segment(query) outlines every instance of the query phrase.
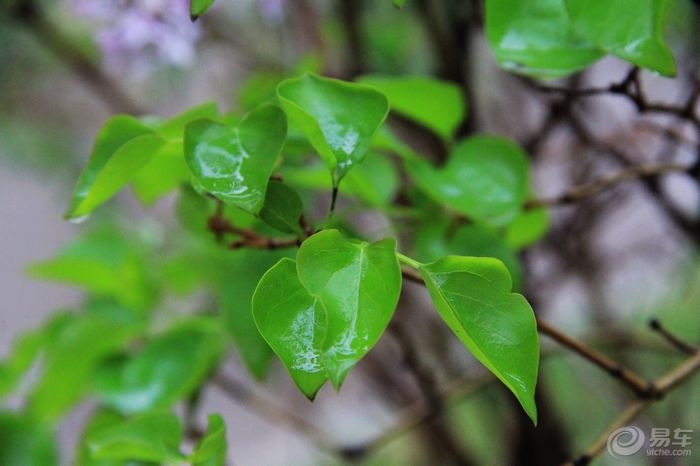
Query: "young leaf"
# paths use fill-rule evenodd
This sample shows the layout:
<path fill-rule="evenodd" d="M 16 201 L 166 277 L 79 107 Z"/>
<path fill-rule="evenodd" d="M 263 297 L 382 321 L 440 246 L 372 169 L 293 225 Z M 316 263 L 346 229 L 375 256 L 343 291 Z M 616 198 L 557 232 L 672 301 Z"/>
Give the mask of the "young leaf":
<path fill-rule="evenodd" d="M 267 105 L 252 112 L 237 126 L 231 126 L 207 120 L 197 120 L 187 125 L 185 132 L 185 157 L 199 188 L 212 194 L 226 203 L 231 204 L 256 215 L 263 206 L 268 181 L 280 152 L 286 136 L 287 126 L 284 114 L 278 107 Z"/>
<path fill-rule="evenodd" d="M 108 199 L 130 180 L 131 176 L 148 162 L 155 151 L 159 149 L 163 142 L 150 128 L 132 117 L 123 115 L 119 115 L 112 118 L 103 126 L 98 135 L 89 160 L 78 180 L 69 206 L 64 217 L 68 219 L 78 218 L 88 214 L 97 206 Z"/>
<path fill-rule="evenodd" d="M 284 81 L 277 87 L 277 93 L 281 103 L 289 118 L 302 130 L 331 172 L 334 186 L 336 186 L 352 167 L 362 162 L 373 137 L 386 118 L 389 108 L 388 102 L 385 96 L 371 87 L 318 76 L 311 74 L 307 74 L 301 77 Z"/>
<path fill-rule="evenodd" d="M 486 0 L 485 9 L 486 34 L 496 59 L 501 67 L 510 71 L 546 78 L 562 77 L 585 68 L 602 57 L 604 53 L 591 42 L 576 34 L 572 28 L 563 0 Z"/>
<path fill-rule="evenodd" d="M 190 460 L 192 466 L 225 466 L 227 450 L 226 429 L 224 422 L 221 416 L 217 414 L 213 414 L 208 417 L 209 424 L 207 431 L 202 439 L 198 443 Z"/>
<path fill-rule="evenodd" d="M 313 399 L 328 377 L 324 365 L 323 344 L 327 329 L 327 320 L 326 313 L 317 299 L 311 296 L 301 283 L 297 275 L 296 263 L 292 260 L 285 258 L 272 267 L 261 279 L 252 300 L 253 313 L 258 329 L 270 346 L 287 368 L 298 387 L 309 399 Z"/>
<path fill-rule="evenodd" d="M 95 382 L 97 391 L 105 403 L 124 413 L 131 413 L 167 408 L 197 388 L 199 384 L 219 358 L 224 348 L 223 340 L 221 334 L 205 321 L 192 320 L 185 326 L 175 328 L 151 340 L 140 352 L 126 360 L 117 362 L 104 368 L 98 375 Z"/>
<path fill-rule="evenodd" d="M 303 213 L 303 205 L 300 197 L 295 191 L 283 183 L 274 180 L 269 183 L 263 207 L 259 214 L 261 219 L 274 228 L 286 233 L 294 233 L 301 237 L 303 232 L 299 223 L 301 217 Z"/>
<path fill-rule="evenodd" d="M 195 21 L 210 8 L 214 1 L 215 0 L 190 0 L 190 18 L 193 22 Z"/>
<path fill-rule="evenodd" d="M 393 3 L 396 8 L 402 8 L 405 4 L 406 0 L 392 0 Z"/>
<path fill-rule="evenodd" d="M 542 238 L 548 231 L 550 223 L 550 219 L 547 209 L 540 207 L 538 208 L 523 210 L 512 222 L 507 225 L 505 233 L 505 239 L 508 245 L 515 249 L 520 249 L 536 242 Z"/>
<path fill-rule="evenodd" d="M 670 78 L 676 74 L 676 68 L 673 56 L 663 37 L 669 10 L 673 4 L 673 0 L 565 0 L 565 4 L 570 16 L 573 28 L 589 41 L 596 44 L 606 51 L 638 66 L 650 69 Z"/>
<path fill-rule="evenodd" d="M 309 293 L 320 301 L 327 314 L 327 328 L 323 347 L 324 351 L 323 362 L 333 385 L 338 389 L 349 371 L 377 342 L 388 324 L 398 302 L 402 282 L 400 266 L 396 257 L 395 240 L 389 239 L 374 243 L 348 241 L 336 230 L 326 230 L 312 236 L 303 243 L 297 254 L 297 269 L 300 280 Z"/>
<path fill-rule="evenodd" d="M 168 413 L 148 413 L 95 431 L 86 439 L 91 457 L 95 459 L 106 459 L 128 461 L 149 461 L 164 464 L 183 460 L 184 456 L 179 450 L 182 439 L 182 428 L 177 417 Z"/>
<path fill-rule="evenodd" d="M 59 463 L 54 440 L 50 428 L 31 419 L 20 417 L 14 413 L 0 412 L 0 465 L 15 466 L 57 466 Z"/>
<path fill-rule="evenodd" d="M 421 265 L 419 269 L 438 312 L 446 323 L 473 355 L 511 390 L 534 423 L 538 422 L 534 397 L 539 361 L 539 345 L 536 322 L 531 307 L 521 295 L 511 293 L 511 278 L 503 264 L 496 259 L 453 256 L 449 256 L 429 264 Z"/>
<path fill-rule="evenodd" d="M 505 224 L 512 220 L 519 212 L 528 190 L 529 170 L 526 156 L 518 146 L 504 138 L 489 136 L 478 136 L 467 139 L 457 146 L 451 155 L 450 159 L 444 167 L 437 169 L 424 160 L 413 160 L 405 162 L 409 173 L 421 189 L 436 202 L 444 203 L 468 217 L 498 226 Z"/>
<path fill-rule="evenodd" d="M 400 114 L 428 128 L 447 141 L 451 140 L 456 129 L 463 119 L 466 113 L 463 93 L 458 85 L 426 77 L 395 77 L 375 75 L 361 77 L 360 82 L 376 88 L 386 95 L 389 100 L 392 111 Z"/>

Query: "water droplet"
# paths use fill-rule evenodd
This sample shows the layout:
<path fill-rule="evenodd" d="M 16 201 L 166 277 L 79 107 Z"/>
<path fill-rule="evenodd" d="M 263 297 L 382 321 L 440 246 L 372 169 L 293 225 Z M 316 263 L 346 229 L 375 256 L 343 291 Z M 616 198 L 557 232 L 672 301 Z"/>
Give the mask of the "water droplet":
<path fill-rule="evenodd" d="M 81 216 L 68 218 L 67 220 L 69 223 L 76 224 L 81 224 L 85 222 L 90 216 L 90 214 L 86 214 Z"/>

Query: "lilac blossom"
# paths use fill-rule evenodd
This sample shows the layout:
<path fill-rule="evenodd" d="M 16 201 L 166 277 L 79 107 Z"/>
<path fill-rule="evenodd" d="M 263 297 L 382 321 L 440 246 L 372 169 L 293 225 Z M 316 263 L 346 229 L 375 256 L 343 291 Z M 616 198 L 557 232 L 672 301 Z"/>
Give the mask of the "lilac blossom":
<path fill-rule="evenodd" d="M 279 24 L 282 20 L 284 13 L 285 5 L 289 2 L 286 0 L 257 0 L 258 10 L 259 10 L 263 20 L 268 23 L 274 25 Z"/>
<path fill-rule="evenodd" d="M 196 42 L 201 34 L 197 24 L 192 24 L 189 18 L 189 0 L 70 0 L 73 12 L 100 25 L 95 37 L 108 67 L 118 69 L 131 65 L 146 65 L 164 64 L 185 68 L 194 62 Z"/>

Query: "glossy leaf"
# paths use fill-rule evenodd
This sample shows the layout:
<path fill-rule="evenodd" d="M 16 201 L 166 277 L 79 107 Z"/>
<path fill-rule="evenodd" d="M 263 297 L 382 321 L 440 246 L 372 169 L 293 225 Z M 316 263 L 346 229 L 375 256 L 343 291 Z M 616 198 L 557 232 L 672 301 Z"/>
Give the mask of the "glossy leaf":
<path fill-rule="evenodd" d="M 400 268 L 396 257 L 395 240 L 389 239 L 374 243 L 348 241 L 336 230 L 326 230 L 312 236 L 303 243 L 297 254 L 297 268 L 300 281 L 313 297 L 318 299 L 327 313 L 327 328 L 323 346 L 324 351 L 323 362 L 333 385 L 338 389 L 349 371 L 376 343 L 384 331 L 397 305 L 402 281 Z"/>
<path fill-rule="evenodd" d="M 569 13 L 573 27 L 583 37 L 610 53 L 641 67 L 647 68 L 666 76 L 673 76 L 677 73 L 673 56 L 663 36 L 669 11 L 673 4 L 674 0 L 564 0 Z"/>
<path fill-rule="evenodd" d="M 528 416 L 536 423 L 537 417 L 534 397 L 539 361 L 539 344 L 534 314 L 529 304 L 521 295 L 511 293 L 512 285 L 510 275 L 502 263 L 496 259 L 453 256 L 448 256 L 430 264 L 422 265 L 419 269 L 439 314 L 470 352 L 514 393 Z"/>
<path fill-rule="evenodd" d="M 259 214 L 261 219 L 274 228 L 285 233 L 294 233 L 300 236 L 303 234 L 299 221 L 303 213 L 303 205 L 300 197 L 293 189 L 281 182 L 273 180 L 269 183 L 263 207 Z"/>
<path fill-rule="evenodd" d="M 192 21 L 196 20 L 210 8 L 214 1 L 215 0 L 190 0 L 190 17 Z"/>
<path fill-rule="evenodd" d="M 324 364 L 324 341 L 327 331 L 327 320 L 326 313 L 317 299 L 309 294 L 298 278 L 296 264 L 293 260 L 285 258 L 272 267 L 261 279 L 255 292 L 252 303 L 255 321 L 260 332 L 270 346 L 287 368 L 298 387 L 309 399 L 313 399 L 328 377 Z"/>
<path fill-rule="evenodd" d="M 331 172 L 334 187 L 352 167 L 362 162 L 374 136 L 388 114 L 389 106 L 385 96 L 371 87 L 318 76 L 311 74 L 307 74 L 301 77 L 284 81 L 277 88 L 278 97 L 290 120 L 302 130 Z"/>
<path fill-rule="evenodd" d="M 550 223 L 550 218 L 548 212 L 545 208 L 536 208 L 532 209 L 523 210 L 512 222 L 507 225 L 505 235 L 505 240 L 512 248 L 519 249 L 537 242 L 547 233 Z"/>
<path fill-rule="evenodd" d="M 108 317 L 78 314 L 65 323 L 48 342 L 46 347 L 43 373 L 30 396 L 29 409 L 38 419 L 54 420 L 66 412 L 89 389 L 89 382 L 100 363 L 106 358 L 123 350 L 127 344 L 142 331 L 138 325 L 121 325 Z"/>
<path fill-rule="evenodd" d="M 455 148 L 448 162 L 444 167 L 437 169 L 424 160 L 407 161 L 408 172 L 421 189 L 436 202 L 443 203 L 468 217 L 494 225 L 503 225 L 514 219 L 520 210 L 528 190 L 529 172 L 526 156 L 518 146 L 504 138 L 489 136 L 477 136 L 465 140 Z"/>
<path fill-rule="evenodd" d="M 87 215 L 97 206 L 111 197 L 130 180 L 131 176 L 148 162 L 155 151 L 159 149 L 163 142 L 150 128 L 132 117 L 121 115 L 112 118 L 103 126 L 98 135 L 89 160 L 78 180 L 72 196 L 71 202 L 65 214 L 68 219 L 78 218 Z"/>
<path fill-rule="evenodd" d="M 464 101 L 464 96 L 460 88 L 456 84 L 427 77 L 395 77 L 376 75 L 361 77 L 360 82 L 376 88 L 387 96 L 392 110 L 430 129 L 445 140 L 451 140 L 457 128 L 464 118 L 466 111 Z"/>
<path fill-rule="evenodd" d="M 7 412 L 0 412 L 0 465 L 15 466 L 57 466 L 59 462 L 53 437 L 48 427 L 35 421 Z"/>
<path fill-rule="evenodd" d="M 263 206 L 268 181 L 285 140 L 287 128 L 284 113 L 277 107 L 267 105 L 252 112 L 237 126 L 226 125 L 207 120 L 197 120 L 187 125 L 185 132 L 185 157 L 198 187 L 224 201 L 256 215 Z"/>
<path fill-rule="evenodd" d="M 602 57 L 604 53 L 592 42 L 577 34 L 573 28 L 563 0 L 486 0 L 485 9 L 486 16 L 485 20 L 487 37 L 492 50 L 499 65 L 507 70 L 540 77 L 552 78 L 565 76 L 585 68 Z M 592 2 L 584 1 L 587 5 Z"/>
<path fill-rule="evenodd" d="M 91 457 L 95 459 L 108 459 L 128 461 L 133 460 L 149 461 L 164 464 L 181 461 L 185 458 L 179 451 L 179 447 L 182 440 L 182 428 L 177 417 L 168 413 L 148 413 L 98 430 L 90 435 L 87 440 Z"/>
<path fill-rule="evenodd" d="M 117 361 L 104 368 L 96 379 L 96 388 L 103 401 L 108 405 L 124 413 L 133 413 L 167 408 L 196 389 L 221 355 L 224 347 L 221 335 L 215 328 L 215 323 L 203 320 L 190 322 L 156 337 L 146 344 L 140 352 L 123 361 Z"/>

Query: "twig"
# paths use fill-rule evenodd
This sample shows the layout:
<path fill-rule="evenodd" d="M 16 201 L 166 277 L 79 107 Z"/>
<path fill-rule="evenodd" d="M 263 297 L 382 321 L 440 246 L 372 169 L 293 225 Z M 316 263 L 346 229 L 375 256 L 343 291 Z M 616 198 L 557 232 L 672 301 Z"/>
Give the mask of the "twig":
<path fill-rule="evenodd" d="M 690 167 L 680 164 L 666 163 L 664 164 L 631 166 L 617 172 L 602 177 L 589 183 L 574 187 L 559 195 L 555 196 L 528 200 L 525 205 L 526 208 L 544 207 L 545 206 L 552 207 L 568 205 L 579 202 L 628 180 L 640 178 L 647 178 L 674 172 L 687 172 Z"/>
<path fill-rule="evenodd" d="M 584 466 L 588 464 L 606 448 L 608 437 L 617 429 L 627 425 L 656 401 L 664 395 L 693 375 L 700 369 L 700 351 L 694 354 L 674 369 L 670 371 L 652 383 L 654 390 L 661 396 L 655 399 L 637 400 L 633 402 L 620 414 L 588 449 L 580 457 L 566 464 L 566 466 Z"/>
<path fill-rule="evenodd" d="M 643 378 L 627 368 L 617 363 L 608 357 L 575 338 L 564 333 L 550 325 L 540 318 L 537 318 L 537 324 L 538 330 L 543 334 L 553 339 L 563 346 L 573 351 L 606 371 L 612 376 L 620 380 L 641 398 L 653 398 L 658 396 L 651 382 Z"/>
<path fill-rule="evenodd" d="M 661 323 L 658 319 L 654 318 L 649 321 L 650 328 L 655 331 L 673 346 L 680 351 L 686 354 L 690 354 L 691 355 L 697 353 L 700 349 L 696 346 L 683 341 L 668 331 Z"/>

